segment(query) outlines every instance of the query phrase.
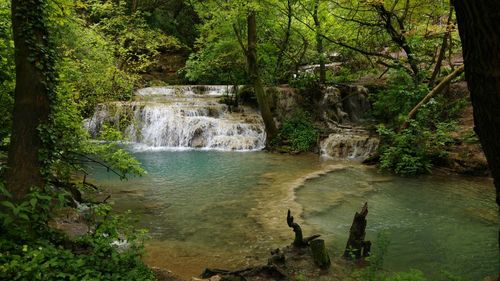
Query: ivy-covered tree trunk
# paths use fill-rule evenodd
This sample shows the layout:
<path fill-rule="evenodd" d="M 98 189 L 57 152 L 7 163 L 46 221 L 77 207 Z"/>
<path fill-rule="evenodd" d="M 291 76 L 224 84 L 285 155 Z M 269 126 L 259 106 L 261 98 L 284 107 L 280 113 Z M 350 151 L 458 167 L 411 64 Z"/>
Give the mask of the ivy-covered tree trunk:
<path fill-rule="evenodd" d="M 247 60 L 250 78 L 252 82 L 259 106 L 259 107 L 265 126 L 267 137 L 266 141 L 267 145 L 277 136 L 277 129 L 270 109 L 269 100 L 264 90 L 262 82 L 260 78 L 257 55 L 257 40 L 256 17 L 256 11 L 250 11 L 247 18 L 248 37 Z"/>
<path fill-rule="evenodd" d="M 53 78 L 54 73 L 52 51 L 49 47 L 49 35 L 44 17 L 44 0 L 12 0 L 12 21 L 15 50 L 16 77 L 15 100 L 13 112 L 13 123 L 8 158 L 8 169 L 6 175 L 7 188 L 12 193 L 14 201 L 19 201 L 24 198 L 32 186 L 42 187 L 44 182 L 41 170 L 41 163 L 39 157 L 39 151 L 42 147 L 42 141 L 39 131 L 40 125 L 47 122 L 50 110 L 49 101 L 49 94 L 53 86 Z"/>
<path fill-rule="evenodd" d="M 500 80 L 500 2 L 496 0 L 455 0 L 454 3 L 460 35 L 462 43 L 466 78 L 471 95 L 474 113 L 475 130 L 480 140 L 493 176 L 496 189 L 496 202 L 500 208 Z"/>

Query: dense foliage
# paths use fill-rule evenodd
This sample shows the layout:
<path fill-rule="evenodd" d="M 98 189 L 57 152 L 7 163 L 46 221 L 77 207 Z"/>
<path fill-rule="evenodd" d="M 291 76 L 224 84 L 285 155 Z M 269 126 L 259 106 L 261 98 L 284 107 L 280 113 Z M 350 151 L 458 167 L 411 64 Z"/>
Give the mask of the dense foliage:
<path fill-rule="evenodd" d="M 0 124 L 2 124 L 0 128 L 0 151 L 5 151 L 8 141 L 8 137 L 10 133 L 11 119 L 12 117 L 10 113 L 13 105 L 13 94 L 15 85 L 14 52 L 14 44 L 12 39 L 12 35 L 10 17 L 10 5 L 9 1 L 0 1 L 0 105 Z"/>
<path fill-rule="evenodd" d="M 414 175 L 430 172 L 434 164 L 446 162 L 446 146 L 454 142 L 451 134 L 456 128 L 455 120 L 465 105 L 464 97 L 456 97 L 452 99 L 441 96 L 432 99 L 419 110 L 416 119 L 409 121 L 407 128 L 399 128 L 406 119 L 406 115 L 430 90 L 424 85 L 411 83 L 411 77 L 403 72 L 392 72 L 390 78 L 388 89 L 373 96 L 374 102 L 373 114 L 378 120 L 385 121 L 377 128 L 383 142 L 380 151 L 381 155 L 380 168 L 403 175 Z"/>
<path fill-rule="evenodd" d="M 265 83 L 271 85 L 286 83 L 300 89 L 316 87 L 319 79 L 318 66 L 313 67 L 314 71 L 305 71 L 304 66 L 324 63 L 333 65 L 326 67 L 326 83 L 349 82 L 367 75 L 389 76 L 387 88 L 373 97 L 373 116 L 384 125 L 380 130 L 385 144 L 382 148 L 382 168 L 405 174 L 421 173 L 429 169 L 436 158 L 436 153 L 448 140 L 427 140 L 438 128 L 452 128 L 446 124 L 454 115 L 438 116 L 434 113 L 419 113 L 420 117 L 407 130 L 397 132 L 406 115 L 433 86 L 440 76 L 449 70 L 454 54 L 459 53 L 453 14 L 448 2 L 422 1 L 340 1 L 318 0 L 256 1 L 166 1 L 159 3 L 152 1 L 121 1 L 89 0 L 70 5 L 63 11 L 64 23 L 58 26 L 57 43 L 61 57 L 58 63 L 59 91 L 75 108 L 74 115 L 67 120 L 81 120 L 78 116 L 89 117 L 97 103 L 112 100 L 129 100 L 134 88 L 144 83 L 140 77 L 157 64 L 161 54 L 184 48 L 189 55 L 185 67 L 178 72 L 189 82 L 212 84 L 249 84 L 246 66 L 246 14 L 251 10 L 257 11 L 258 47 L 260 75 Z M 12 106 L 13 74 L 12 44 L 8 16 L 8 2 L 3 0 L 0 34 L 3 40 L 0 46 L 3 82 L 0 91 L 3 111 L 9 112 Z M 0 131 L 1 144 L 6 149 L 11 114 L 1 114 L 4 125 Z M 407 144 L 406 150 L 397 145 L 406 139 L 426 139 L 417 146 Z M 296 143 L 296 138 L 284 126 L 281 139 L 291 137 L 287 142 Z M 295 144 L 293 150 L 307 150 L 314 141 L 303 141 L 303 145 Z M 433 100 L 435 111 L 443 111 L 446 100 Z M 303 132 L 301 139 L 309 138 L 316 139 L 315 132 Z M 417 167 L 403 169 L 412 163 Z"/>
<path fill-rule="evenodd" d="M 90 206 L 87 212 L 87 220 L 88 226 L 92 231 L 85 235 L 79 237 L 75 240 L 71 240 L 62 233 L 49 227 L 49 221 L 53 219 L 53 208 L 61 208 L 65 203 L 67 194 L 53 187 L 47 187 L 45 192 L 34 190 L 27 196 L 25 202 L 17 203 L 9 202 L 9 195 L 4 188 L 0 186 L 2 194 L 1 206 L 5 211 L 0 214 L 0 230 L 2 234 L 0 238 L 0 279 L 7 280 L 155 280 L 153 274 L 141 261 L 143 232 L 133 230 L 130 224 L 117 217 L 110 217 L 111 207 L 106 204 Z"/>
<path fill-rule="evenodd" d="M 453 11 L 447 1 L 339 1 L 317 0 L 259 1 L 231 1 L 212 0 L 194 2 L 194 9 L 200 17 L 199 36 L 183 71 L 189 81 L 199 83 L 245 84 L 249 82 L 245 71 L 246 33 L 245 17 L 248 11 L 258 11 L 259 64 L 264 82 L 270 85 L 285 83 L 300 89 L 307 89 L 318 85 L 324 63 L 326 83 L 351 82 L 364 76 L 389 77 L 385 89 L 372 97 L 373 111 L 372 115 L 381 125 L 378 131 L 382 137 L 381 158 L 381 168 L 405 175 L 411 175 L 428 172 L 434 164 L 445 162 L 446 155 L 442 152 L 451 139 L 449 134 L 453 129 L 453 123 L 464 101 L 450 100 L 439 95 L 419 111 L 414 121 L 405 129 L 400 131 L 399 126 L 408 121 L 405 117 L 412 109 L 437 83 L 441 77 L 453 69 L 455 55 L 460 53 Z M 287 125 L 298 122 L 284 122 L 280 139 L 292 143 L 293 150 L 308 150 L 312 141 L 300 141 L 304 144 L 297 144 L 297 140 L 306 138 L 315 139 L 315 132 L 291 128 Z M 297 131 L 303 132 L 299 138 Z"/>
<path fill-rule="evenodd" d="M 245 83 L 244 51 L 246 28 L 244 19 L 247 11 L 254 10 L 258 12 L 258 19 L 260 64 L 265 82 L 272 83 L 288 82 L 302 65 L 333 61 L 343 61 L 354 71 L 366 71 L 366 65 L 375 65 L 402 70 L 413 76 L 413 80 L 417 83 L 428 79 L 436 62 L 436 48 L 445 38 L 450 51 L 457 43 L 452 35 L 454 28 L 448 2 L 422 1 L 341 1 L 316 0 L 260 1 L 230 1 L 212 0 L 210 1 L 194 1 L 194 7 L 201 19 L 198 38 L 195 45 L 196 51 L 191 55 L 186 67 L 187 79 L 196 82 L 222 82 Z M 331 75 L 329 79 L 336 80 L 335 75 Z"/>
<path fill-rule="evenodd" d="M 304 152 L 308 151 L 317 143 L 318 139 L 318 130 L 314 126 L 310 114 L 304 111 L 299 110 L 295 112 L 290 118 L 285 120 L 280 130 L 277 141 L 275 140 L 276 145 L 282 145 L 281 149 L 288 148 L 289 151 L 298 152 Z"/>
<path fill-rule="evenodd" d="M 131 97 L 132 90 L 138 79 L 134 71 L 125 71 L 117 67 L 118 63 L 125 56 L 114 52 L 119 46 L 110 42 L 107 34 L 94 25 L 90 25 L 85 15 L 76 11 L 84 4 L 61 1 L 44 7 L 44 18 L 47 27 L 51 30 L 51 39 L 54 49 L 42 50 L 56 62 L 50 76 L 57 82 L 50 94 L 50 120 L 37 128 L 45 147 L 38 152 L 45 184 L 43 188 L 33 187 L 23 201 L 12 200 L 11 196 L 0 184 L 0 234 L 0 280 L 154 280 L 153 275 L 140 259 L 142 235 L 123 228 L 123 223 L 111 218 L 109 205 L 92 206 L 94 221 L 88 221 L 90 233 L 73 241 L 49 226 L 49 222 L 53 222 L 55 212 L 78 197 L 78 189 L 85 185 L 74 183 L 75 176 L 85 171 L 83 164 L 92 161 L 102 163 L 123 178 L 130 174 L 140 174 L 144 172 L 139 163 L 115 143 L 96 143 L 91 141 L 83 125 L 83 118 L 88 115 L 97 103 L 115 99 L 127 99 Z M 10 20 L 10 1 L 1 0 L 0 5 L 0 36 L 1 70 L 0 97 L 1 101 L 0 158 L 6 153 L 9 143 L 12 122 L 13 98 L 15 79 L 14 50 Z M 128 248 L 122 251 L 113 244 L 127 238 Z M 0 159 L 0 173 L 4 173 L 4 160 Z"/>

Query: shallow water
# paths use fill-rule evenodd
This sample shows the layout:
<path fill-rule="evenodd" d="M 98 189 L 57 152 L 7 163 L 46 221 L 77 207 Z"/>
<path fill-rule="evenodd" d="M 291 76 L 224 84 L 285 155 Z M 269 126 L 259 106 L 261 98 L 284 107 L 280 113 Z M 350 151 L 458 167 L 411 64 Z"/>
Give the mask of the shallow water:
<path fill-rule="evenodd" d="M 353 210 L 359 210 L 364 202 L 368 202 L 369 206 L 367 238 L 376 242 L 378 233 L 383 233 L 385 238 L 389 243 L 388 252 L 385 258 L 385 270 L 403 271 L 413 268 L 422 270 L 430 280 L 443 279 L 443 270 L 470 280 L 482 280 L 485 276 L 498 274 L 500 257 L 497 243 L 500 221 L 494 200 L 494 194 L 491 181 L 477 178 L 449 177 L 385 178 L 368 169 L 351 168 L 329 174 L 324 177 L 312 180 L 297 190 L 298 201 L 304 206 L 303 217 L 314 230 L 320 233 L 327 233 L 327 241 L 333 243 L 334 252 L 340 255 L 346 240 L 346 231 L 352 222 Z"/>
<path fill-rule="evenodd" d="M 365 201 L 369 201 L 368 229 L 367 238 L 373 241 L 379 232 L 386 232 L 390 244 L 385 260 L 385 269 L 394 270 L 422 269 L 430 279 L 436 280 L 443 268 L 473 281 L 498 272 L 499 255 L 497 246 L 499 218 L 494 201 L 493 185 L 489 180 L 448 177 L 425 177 L 414 179 L 385 177 L 368 168 L 352 163 L 322 161 L 315 155 L 293 156 L 256 152 L 175 151 L 157 151 L 134 153 L 148 171 L 147 176 L 122 182 L 98 169 L 94 173 L 94 179 L 110 191 L 117 211 L 131 209 L 139 220 L 138 225 L 149 229 L 152 239 L 147 245 L 147 262 L 152 265 L 168 268 L 185 277 L 198 275 L 204 267 L 227 267 L 232 268 L 265 261 L 270 249 L 284 246 L 292 241 L 293 233 L 286 225 L 286 210 L 290 208 L 304 228 L 305 234 L 322 233 L 334 256 L 339 256 L 346 242 L 352 217 Z"/>

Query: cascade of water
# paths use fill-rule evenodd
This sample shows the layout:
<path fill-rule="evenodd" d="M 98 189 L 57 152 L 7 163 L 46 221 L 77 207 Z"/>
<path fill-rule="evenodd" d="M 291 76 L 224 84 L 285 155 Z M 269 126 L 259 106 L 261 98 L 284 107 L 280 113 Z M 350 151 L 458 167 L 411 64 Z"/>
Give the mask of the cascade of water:
<path fill-rule="evenodd" d="M 370 135 L 368 132 L 360 130 L 352 130 L 344 129 L 337 133 L 330 134 L 329 137 L 322 141 L 320 145 L 320 153 L 322 157 L 333 159 L 343 159 L 364 160 L 375 154 L 379 145 L 379 139 Z"/>
<path fill-rule="evenodd" d="M 262 149 L 265 145 L 265 133 L 262 120 L 259 113 L 248 108 L 244 108 L 238 112 L 231 112 L 227 106 L 218 102 L 219 97 L 230 93 L 232 87 L 222 86 L 177 86 L 173 87 L 146 88 L 138 91 L 139 101 L 124 103 L 111 103 L 99 106 L 91 119 L 87 120 L 86 127 L 93 136 L 97 136 L 104 124 L 109 124 L 114 127 L 120 129 L 128 140 L 136 144 L 136 149 L 174 148 L 178 149 L 187 148 L 194 148 L 224 150 L 255 150 Z M 154 100 L 148 99 L 153 96 Z"/>

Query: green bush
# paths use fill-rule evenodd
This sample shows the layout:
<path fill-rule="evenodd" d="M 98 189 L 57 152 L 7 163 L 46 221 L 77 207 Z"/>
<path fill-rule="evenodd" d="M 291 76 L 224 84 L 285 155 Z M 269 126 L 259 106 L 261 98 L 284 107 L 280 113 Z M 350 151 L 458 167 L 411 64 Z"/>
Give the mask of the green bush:
<path fill-rule="evenodd" d="M 433 130 L 420 125 L 417 121 L 411 121 L 407 128 L 398 133 L 392 129 L 388 129 L 383 125 L 378 126 L 378 132 L 382 139 L 382 144 L 379 150 L 381 154 L 380 157 L 380 168 L 383 170 L 392 171 L 398 174 L 406 176 L 411 176 L 430 172 L 434 162 L 435 163 L 443 161 L 447 158 L 446 146 L 454 140 L 450 137 L 450 133 L 456 125 L 453 123 L 438 123 L 436 128 Z"/>
<path fill-rule="evenodd" d="M 430 172 L 432 167 L 436 164 L 446 162 L 448 156 L 446 150 L 448 145 L 454 141 L 450 134 L 456 127 L 456 123 L 450 120 L 456 119 L 466 103 L 463 98 L 450 98 L 442 94 L 430 99 L 426 104 L 420 107 L 413 119 L 408 121 L 408 127 L 400 131 L 398 129 L 405 120 L 408 113 L 428 92 L 427 86 L 422 84 L 416 85 L 408 74 L 400 71 L 391 72 L 387 90 L 372 97 L 374 117 L 386 124 L 378 126 L 378 132 L 381 138 L 380 155 L 380 169 L 393 172 L 401 175 L 410 176 Z"/>
<path fill-rule="evenodd" d="M 130 224 L 118 217 L 110 217 L 111 207 L 105 204 L 90 207 L 92 212 L 88 220 L 90 228 L 94 231 L 75 240 L 71 241 L 61 233 L 48 227 L 48 222 L 52 213 L 51 208 L 55 207 L 54 202 L 62 203 L 66 200 L 60 191 L 53 189 L 52 193 L 42 192 L 34 190 L 28 195 L 26 201 L 17 204 L 5 199 L 0 201 L 1 206 L 7 211 L 1 213 L 0 222 L 0 280 L 28 280 L 32 281 L 73 280 L 155 280 L 152 272 L 141 260 L 144 232 L 133 231 Z M 1 185 L 2 198 L 8 198 L 8 194 Z M 117 244 L 117 241 L 126 241 L 126 247 Z"/>
<path fill-rule="evenodd" d="M 410 111 L 429 91 L 427 85 L 423 84 L 415 85 L 412 77 L 407 73 L 403 71 L 397 71 L 393 70 L 388 74 L 389 78 L 387 84 L 387 89 L 383 91 L 370 96 L 373 106 L 372 114 L 376 118 L 381 121 L 390 125 L 399 125 Z"/>
<path fill-rule="evenodd" d="M 318 88 L 319 86 L 319 77 L 313 73 L 311 72 L 302 72 L 292 78 L 289 79 L 289 83 L 290 87 L 295 88 L 301 90 L 307 90 L 313 88 Z"/>
<path fill-rule="evenodd" d="M 284 144 L 289 144 L 289 145 L 293 151 L 304 152 L 310 150 L 314 144 L 316 144 L 318 137 L 318 130 L 314 126 L 312 122 L 310 114 L 304 111 L 296 111 L 290 119 L 285 120 L 280 130 L 278 137 L 278 142 Z"/>

